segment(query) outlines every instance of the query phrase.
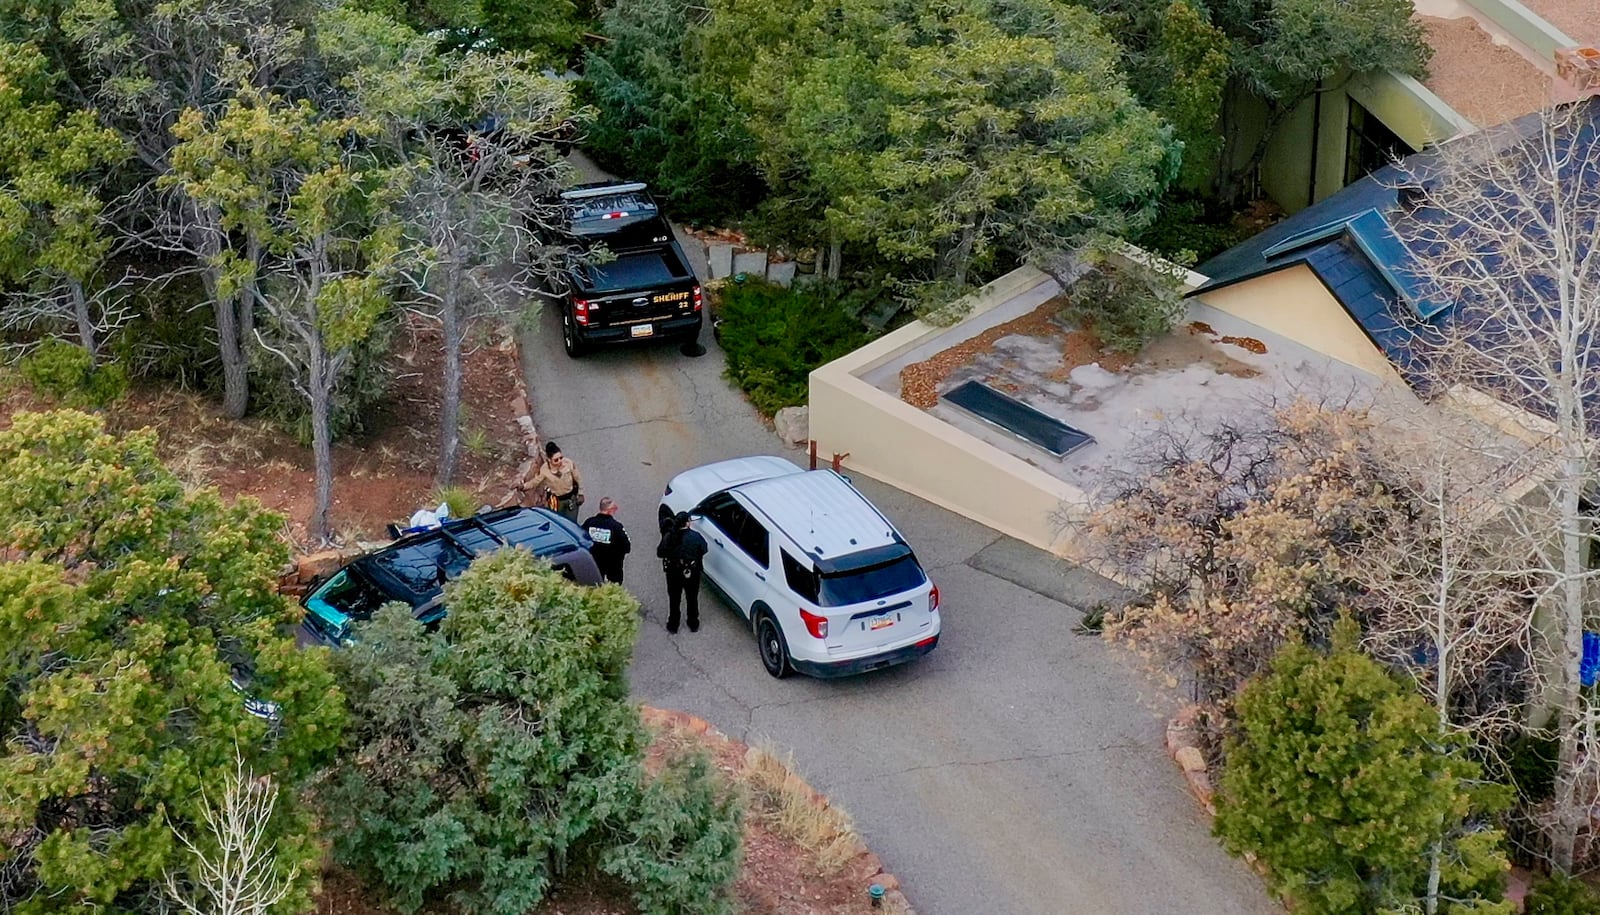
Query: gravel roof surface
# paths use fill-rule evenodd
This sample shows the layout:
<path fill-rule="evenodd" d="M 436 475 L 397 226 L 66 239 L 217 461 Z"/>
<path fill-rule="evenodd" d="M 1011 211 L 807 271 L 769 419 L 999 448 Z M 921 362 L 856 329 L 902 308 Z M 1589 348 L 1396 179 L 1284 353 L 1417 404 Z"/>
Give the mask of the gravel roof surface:
<path fill-rule="evenodd" d="M 1458 112 L 1480 126 L 1491 126 L 1540 109 L 1545 106 L 1550 94 L 1550 78 L 1513 49 L 1495 44 L 1489 35 L 1471 18 L 1444 19 L 1422 15 L 1419 20 L 1428 31 L 1428 38 L 1435 51 L 1425 85 Z M 1552 6 L 1570 3 L 1600 9 L 1600 0 L 1543 0 Z"/>

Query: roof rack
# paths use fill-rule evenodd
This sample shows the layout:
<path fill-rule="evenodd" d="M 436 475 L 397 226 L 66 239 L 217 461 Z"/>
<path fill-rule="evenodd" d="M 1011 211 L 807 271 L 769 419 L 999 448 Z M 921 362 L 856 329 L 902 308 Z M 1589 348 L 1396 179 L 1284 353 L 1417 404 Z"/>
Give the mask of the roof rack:
<path fill-rule="evenodd" d="M 638 192 L 647 190 L 647 184 L 640 182 L 627 182 L 593 187 L 588 187 L 575 189 L 562 192 L 561 197 L 566 200 L 574 200 L 627 193 Z"/>

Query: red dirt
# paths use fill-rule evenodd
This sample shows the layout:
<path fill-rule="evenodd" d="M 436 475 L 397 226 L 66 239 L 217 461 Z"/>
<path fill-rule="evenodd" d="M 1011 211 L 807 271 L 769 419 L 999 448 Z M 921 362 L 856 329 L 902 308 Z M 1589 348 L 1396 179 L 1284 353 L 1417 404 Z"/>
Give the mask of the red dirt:
<path fill-rule="evenodd" d="M 388 360 L 395 382 L 369 419 L 369 433 L 335 443 L 333 527 L 343 541 L 380 538 L 387 522 L 405 519 L 433 495 L 438 437 L 437 420 L 440 400 L 438 330 L 417 320 L 402 331 Z M 106 414 L 110 430 L 120 432 L 152 426 L 161 432 L 161 456 L 190 482 L 214 485 L 228 497 L 251 496 L 288 517 L 288 535 L 297 547 L 308 546 L 306 531 L 314 500 L 314 475 L 310 451 L 278 424 L 252 416 L 236 421 L 222 416 L 215 402 L 198 396 L 152 386 L 137 386 Z M 463 446 L 456 483 L 477 489 L 486 501 L 498 501 L 508 489 L 521 458 L 521 438 L 511 402 L 516 353 L 507 345 L 482 347 L 468 356 L 463 388 L 463 439 L 481 432 L 477 453 Z M 12 411 L 49 408 L 25 391 L 15 390 L 7 395 L 0 428 L 8 426 Z"/>
<path fill-rule="evenodd" d="M 1265 354 L 1268 350 L 1267 346 L 1261 341 L 1253 337 L 1223 336 L 1218 337 L 1217 333 L 1211 325 L 1200 321 L 1192 321 L 1188 326 L 1191 335 L 1202 334 L 1217 338 L 1218 342 L 1236 346 L 1258 355 Z"/>
<path fill-rule="evenodd" d="M 1267 353 L 1267 347 L 1263 342 L 1251 337 L 1221 336 L 1220 343 L 1235 345 L 1248 351 L 1259 355 Z"/>
<path fill-rule="evenodd" d="M 1133 357 L 1105 351 L 1092 333 L 1066 327 L 1055 319 L 1063 304 L 1058 297 L 1045 302 L 1029 313 L 986 330 L 974 337 L 949 348 L 924 361 L 905 366 L 901 372 L 901 397 L 907 404 L 927 410 L 937 404 L 940 384 L 955 370 L 969 364 L 981 354 L 991 351 L 994 344 L 1005 337 L 1018 335 L 1058 341 L 1062 349 L 1063 365 L 1051 373 L 1053 377 L 1065 378 L 1074 368 L 1096 362 L 1109 371 L 1121 371 L 1133 362 Z"/>

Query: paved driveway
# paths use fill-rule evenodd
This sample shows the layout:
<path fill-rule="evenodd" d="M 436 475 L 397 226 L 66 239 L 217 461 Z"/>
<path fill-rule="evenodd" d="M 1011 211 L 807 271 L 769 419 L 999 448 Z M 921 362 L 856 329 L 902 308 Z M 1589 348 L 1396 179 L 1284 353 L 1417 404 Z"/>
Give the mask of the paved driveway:
<path fill-rule="evenodd" d="M 547 308 L 539 329 L 524 340 L 525 366 L 541 434 L 558 442 L 581 467 L 591 509 L 602 495 L 616 496 L 638 545 L 627 569 L 627 584 L 643 601 L 647 618 L 635 652 L 631 687 L 640 701 L 699 714 L 741 741 L 769 740 L 793 752 L 798 770 L 852 813 L 867 842 L 906 883 L 908 896 L 923 915 L 1030 915 L 1034 913 L 1239 913 L 1275 911 L 1253 874 L 1219 850 L 1161 745 L 1166 696 L 1100 640 L 1072 634 L 1072 625 L 1105 584 L 948 512 L 862 477 L 855 482 L 903 529 L 941 588 L 945 630 L 939 649 L 920 662 L 846 681 L 773 680 L 762 671 L 751 636 L 734 612 L 707 592 L 700 633 L 665 634 L 665 590 L 653 554 L 655 509 L 666 480 L 687 466 L 755 452 L 802 456 L 783 447 L 721 375 L 722 355 L 705 333 L 709 354 L 689 359 L 671 347 L 602 352 L 575 362 L 562 354 L 554 311 Z"/>

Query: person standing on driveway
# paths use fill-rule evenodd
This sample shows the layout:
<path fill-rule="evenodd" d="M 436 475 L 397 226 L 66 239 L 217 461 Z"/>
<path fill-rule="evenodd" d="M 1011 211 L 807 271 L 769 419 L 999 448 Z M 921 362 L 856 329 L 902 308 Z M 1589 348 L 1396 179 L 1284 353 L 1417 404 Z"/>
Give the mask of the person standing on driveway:
<path fill-rule="evenodd" d="M 619 584 L 623 582 L 624 558 L 631 550 L 631 544 L 624 526 L 614 517 L 619 505 L 612 497 L 603 497 L 598 504 L 598 513 L 582 523 L 594 545 L 591 552 L 604 579 Z"/>
<path fill-rule="evenodd" d="M 662 559 L 669 595 L 669 615 L 666 627 L 668 633 L 677 633 L 679 626 L 680 597 L 686 601 L 689 632 L 697 632 L 699 627 L 698 599 L 703 571 L 703 561 L 709 546 L 700 534 L 690 529 L 690 515 L 680 511 L 664 534 L 657 551 L 658 557 Z"/>
<path fill-rule="evenodd" d="M 546 460 L 535 474 L 531 474 L 521 485 L 524 497 L 530 491 L 542 486 L 547 492 L 546 506 L 574 523 L 578 520 L 578 511 L 583 501 L 581 489 L 581 475 L 573 462 L 566 458 L 559 447 L 552 441 L 545 445 Z"/>

